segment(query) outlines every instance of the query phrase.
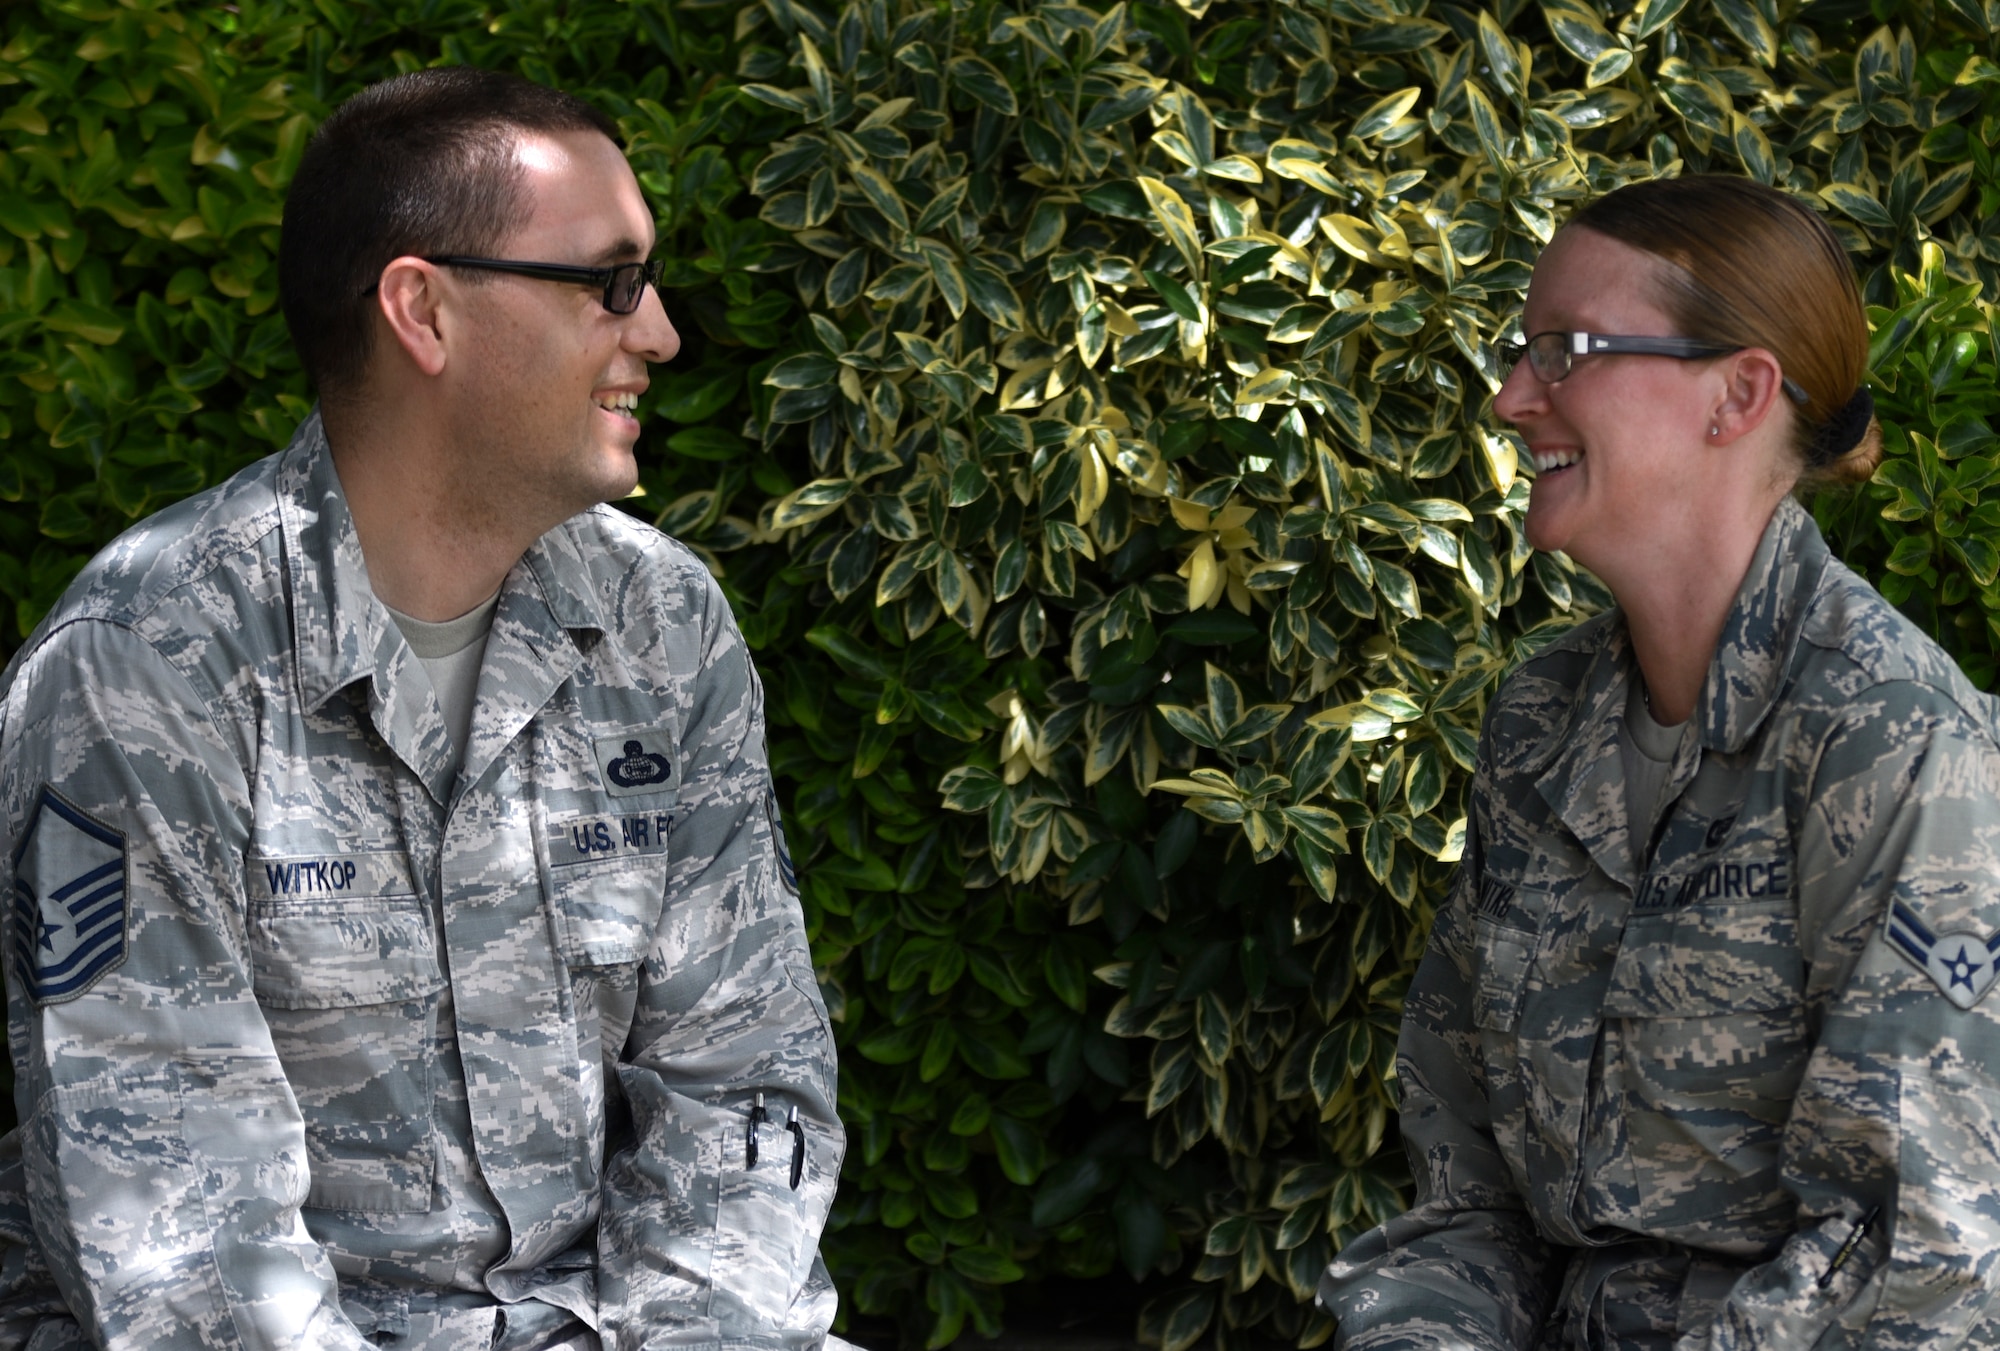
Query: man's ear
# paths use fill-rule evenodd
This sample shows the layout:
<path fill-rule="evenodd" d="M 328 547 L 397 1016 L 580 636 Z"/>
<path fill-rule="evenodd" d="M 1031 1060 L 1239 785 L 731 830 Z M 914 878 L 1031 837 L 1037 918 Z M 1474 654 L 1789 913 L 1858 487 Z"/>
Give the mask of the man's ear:
<path fill-rule="evenodd" d="M 1780 404 L 1788 402 L 1783 392 L 1783 371 L 1777 359 L 1766 349 L 1751 347 L 1720 359 L 1718 365 L 1723 381 L 1721 396 L 1711 412 L 1710 425 L 1715 432 L 1709 439 L 1710 445 L 1726 445 L 1756 430 L 1777 412 Z"/>
<path fill-rule="evenodd" d="M 447 355 L 441 311 L 445 282 L 442 270 L 420 258 L 405 255 L 389 262 L 382 271 L 375 299 L 377 308 L 400 348 L 423 375 L 436 377 L 445 369 Z"/>

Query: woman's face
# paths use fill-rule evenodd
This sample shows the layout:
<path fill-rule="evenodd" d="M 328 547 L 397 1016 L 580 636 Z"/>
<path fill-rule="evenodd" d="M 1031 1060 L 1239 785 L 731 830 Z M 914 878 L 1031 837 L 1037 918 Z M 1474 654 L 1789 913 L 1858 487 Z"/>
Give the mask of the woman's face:
<path fill-rule="evenodd" d="M 1602 576 L 1667 534 L 1657 528 L 1674 514 L 1695 509 L 1717 485 L 1705 481 L 1704 440 L 1719 389 L 1709 363 L 1630 354 L 1576 357 L 1568 376 L 1552 385 L 1541 382 L 1524 357 L 1509 374 L 1494 402 L 1495 412 L 1522 432 L 1536 468 L 1526 525 L 1529 541 L 1538 549 L 1563 551 Z M 1523 319 L 1524 334 L 1579 331 L 1628 336 L 1676 336 L 1675 326 L 1652 299 L 1663 264 L 1652 256 L 1584 227 L 1559 231 L 1535 268 Z"/>

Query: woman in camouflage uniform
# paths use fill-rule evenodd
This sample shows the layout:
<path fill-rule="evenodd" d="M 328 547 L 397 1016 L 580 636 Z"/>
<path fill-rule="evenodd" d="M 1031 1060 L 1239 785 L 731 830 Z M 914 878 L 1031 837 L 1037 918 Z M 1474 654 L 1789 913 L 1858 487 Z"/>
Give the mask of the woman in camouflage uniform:
<path fill-rule="evenodd" d="M 1868 474 L 1880 451 L 1864 376 L 1869 336 L 1848 260 L 1831 231 L 1804 205 L 1746 180 L 1702 176 L 1627 186 L 1581 212 L 1540 259 L 1523 318 L 1528 347 L 1494 404 L 1523 434 L 1537 467 L 1527 526 L 1535 547 L 1564 550 L 1606 582 L 1619 604 L 1545 648 L 1507 680 L 1484 726 L 1466 855 L 1408 999 L 1399 1055 L 1401 1127 L 1417 1181 L 1417 1206 L 1343 1251 L 1319 1289 L 1344 1348 L 1993 1347 L 2000 1335 L 1987 1316 L 2000 1272 L 2000 998 L 1988 998 L 2000 952 L 2000 754 L 1993 708 L 1930 640 L 1831 555 L 1793 488 Z"/>

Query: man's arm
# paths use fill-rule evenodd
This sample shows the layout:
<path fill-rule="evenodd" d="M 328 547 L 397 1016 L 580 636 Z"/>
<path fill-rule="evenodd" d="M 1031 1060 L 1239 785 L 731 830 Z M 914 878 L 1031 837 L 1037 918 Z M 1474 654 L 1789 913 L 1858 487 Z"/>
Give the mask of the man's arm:
<path fill-rule="evenodd" d="M 672 861 L 661 924 L 643 967 L 637 1013 L 617 1071 L 633 1118 L 634 1143 L 608 1162 L 600 1236 L 599 1308 L 607 1347 L 632 1348 L 716 1342 L 745 1347 L 819 1347 L 834 1314 L 834 1293 L 817 1251 L 844 1150 L 844 1134 L 835 1109 L 835 1053 L 783 847 L 765 751 L 761 686 L 721 593 L 710 582 L 693 704 L 682 732 L 683 782 L 670 851 Z M 747 1157 L 753 1107 L 761 1093 L 765 1111 L 754 1167 Z"/>
<path fill-rule="evenodd" d="M 1680 1351 L 1734 1351 L 1771 1346 L 1922 1348 L 1956 1345 L 1993 1309 L 2000 1277 L 2000 995 L 1992 992 L 2000 935 L 2000 755 L 1987 733 L 1947 700 L 1922 686 L 1888 686 L 1857 698 L 1824 746 L 1810 784 L 1799 851 L 1800 927 L 1820 1034 L 1787 1123 L 1781 1166 L 1785 1186 L 1799 1201 L 1799 1228 L 1776 1255 L 1739 1278 L 1709 1325 L 1683 1334 Z"/>
<path fill-rule="evenodd" d="M 1320 1282 L 1317 1302 L 1338 1321 L 1335 1346 L 1373 1351 L 1459 1351 L 1532 1346 L 1548 1302 L 1552 1254 L 1534 1227 L 1494 1138 L 1469 994 L 1474 987 L 1472 898 L 1478 895 L 1481 853 L 1477 825 L 1406 1001 L 1397 1061 L 1401 1100 L 1399 1124 L 1419 1194 L 1412 1210 L 1361 1236 L 1340 1253 Z M 1485 794 L 1484 775 L 1475 784 L 1475 802 Z"/>
<path fill-rule="evenodd" d="M 55 632 L 24 662 L 8 695 L 0 762 L 11 885 L 5 930 L 9 1015 L 26 1190 L 36 1235 L 70 1310 L 92 1341 L 109 1348 L 366 1347 L 339 1310 L 333 1268 L 299 1217 L 309 1178 L 303 1124 L 253 992 L 242 905 L 249 797 L 242 767 L 189 682 L 141 638 L 114 624 L 82 620 Z"/>

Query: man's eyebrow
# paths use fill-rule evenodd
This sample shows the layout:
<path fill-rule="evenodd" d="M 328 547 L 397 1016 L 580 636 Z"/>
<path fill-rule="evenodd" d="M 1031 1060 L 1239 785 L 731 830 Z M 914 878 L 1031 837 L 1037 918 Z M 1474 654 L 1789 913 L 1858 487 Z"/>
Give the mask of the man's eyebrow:
<path fill-rule="evenodd" d="M 632 238 L 622 238 L 601 251 L 591 259 L 589 265 L 600 266 L 627 261 L 642 260 L 647 256 L 648 251 Z"/>

